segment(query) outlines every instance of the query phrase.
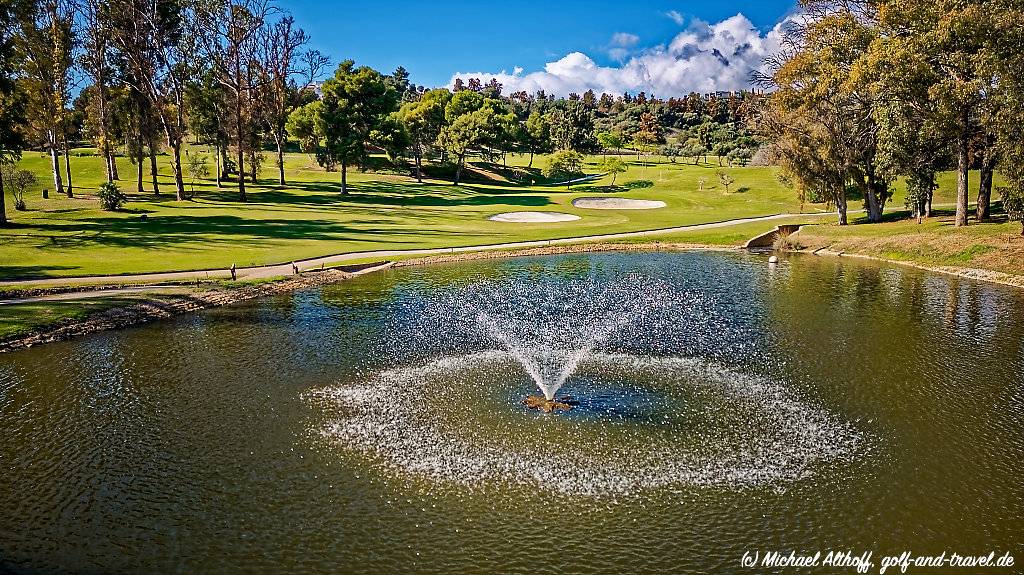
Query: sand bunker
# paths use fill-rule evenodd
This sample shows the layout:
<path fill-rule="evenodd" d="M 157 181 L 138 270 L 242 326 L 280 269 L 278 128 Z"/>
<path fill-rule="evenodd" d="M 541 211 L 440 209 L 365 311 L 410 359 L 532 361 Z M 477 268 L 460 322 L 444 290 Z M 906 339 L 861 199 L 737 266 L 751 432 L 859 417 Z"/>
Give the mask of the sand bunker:
<path fill-rule="evenodd" d="M 607 197 L 585 197 L 573 200 L 572 204 L 577 208 L 594 209 L 621 210 L 626 209 L 654 209 L 666 207 L 666 203 L 662 201 L 629 199 L 625 198 Z"/>
<path fill-rule="evenodd" d="M 572 214 L 553 212 L 542 212 L 523 211 L 519 212 L 512 212 L 497 214 L 487 218 L 492 221 L 518 223 L 534 223 L 561 222 L 579 220 L 581 217 Z"/>

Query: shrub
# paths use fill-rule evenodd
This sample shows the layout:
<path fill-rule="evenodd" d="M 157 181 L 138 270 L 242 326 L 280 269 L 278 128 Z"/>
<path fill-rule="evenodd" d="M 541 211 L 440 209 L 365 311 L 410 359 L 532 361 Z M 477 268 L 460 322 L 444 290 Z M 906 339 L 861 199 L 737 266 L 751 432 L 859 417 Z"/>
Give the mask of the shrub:
<path fill-rule="evenodd" d="M 112 182 L 106 182 L 100 185 L 97 195 L 100 200 L 102 208 L 107 211 L 118 211 L 128 199 L 117 185 Z"/>
<path fill-rule="evenodd" d="M 17 169 L 12 165 L 4 165 L 2 176 L 5 189 L 9 189 L 14 201 L 14 208 L 19 211 L 24 211 L 26 207 L 24 196 L 29 187 L 33 186 L 36 182 L 36 176 L 30 171 L 21 169 Z"/>
<path fill-rule="evenodd" d="M 1014 190 L 1009 187 L 1000 187 L 999 190 L 1004 211 L 1008 214 L 1008 220 L 1021 222 L 1022 226 L 1022 235 L 1024 235 L 1024 195 L 1020 191 Z"/>

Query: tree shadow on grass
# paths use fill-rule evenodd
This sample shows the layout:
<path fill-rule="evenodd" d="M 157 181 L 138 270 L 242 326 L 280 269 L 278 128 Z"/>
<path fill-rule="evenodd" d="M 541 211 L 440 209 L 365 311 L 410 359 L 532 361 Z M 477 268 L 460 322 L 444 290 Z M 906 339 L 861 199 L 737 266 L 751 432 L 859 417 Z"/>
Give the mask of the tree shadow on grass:
<path fill-rule="evenodd" d="M 60 266 L 50 265 L 28 266 L 14 266 L 4 265 L 0 267 L 0 279 L 5 280 L 15 280 L 51 277 L 55 272 L 71 270 L 79 268 L 72 266 Z"/>
<path fill-rule="evenodd" d="M 146 220 L 105 217 L 87 218 L 75 222 L 76 235 L 66 235 L 67 226 L 42 223 L 34 226 L 35 236 L 50 237 L 51 241 L 37 248 L 44 250 L 61 250 L 94 247 L 143 248 L 149 249 L 172 248 L 182 249 L 198 243 L 204 246 L 243 245 L 245 240 L 319 240 L 340 242 L 351 241 L 367 241 L 386 230 L 390 222 L 380 218 L 366 218 L 343 223 L 335 221 L 319 219 L 252 219 L 231 215 L 200 216 L 184 215 L 159 215 Z M 414 234 L 420 237 L 440 234 L 421 228 L 412 231 L 413 225 L 394 231 L 398 234 Z"/>

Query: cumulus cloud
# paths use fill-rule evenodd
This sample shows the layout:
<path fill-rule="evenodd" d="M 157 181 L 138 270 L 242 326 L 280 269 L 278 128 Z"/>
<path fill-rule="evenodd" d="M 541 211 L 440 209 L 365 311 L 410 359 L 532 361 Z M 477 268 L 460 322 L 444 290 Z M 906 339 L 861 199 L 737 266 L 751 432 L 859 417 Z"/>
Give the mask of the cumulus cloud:
<path fill-rule="evenodd" d="M 596 93 L 606 92 L 612 94 L 645 92 L 662 97 L 681 96 L 691 92 L 749 89 L 751 72 L 762 67 L 764 58 L 780 50 L 785 20 L 763 35 L 742 13 L 730 18 L 713 24 L 695 20 L 668 44 L 639 50 L 627 57 L 625 52 L 619 52 L 621 63 L 617 66 L 601 66 L 583 52 L 573 52 L 545 65 L 543 70 L 528 72 L 518 67 L 511 72 L 460 72 L 453 75 L 450 84 L 457 78 L 477 77 L 484 81 L 495 78 L 505 86 L 505 93 L 523 90 L 531 93 L 541 90 L 561 96 L 571 92 L 582 93 L 591 88 Z M 640 39 L 633 34 L 619 33 L 613 36 L 612 43 L 623 50 L 626 45 L 634 46 Z"/>
<path fill-rule="evenodd" d="M 671 10 L 664 14 L 678 25 L 682 26 L 685 22 L 685 17 L 679 12 L 675 10 Z"/>

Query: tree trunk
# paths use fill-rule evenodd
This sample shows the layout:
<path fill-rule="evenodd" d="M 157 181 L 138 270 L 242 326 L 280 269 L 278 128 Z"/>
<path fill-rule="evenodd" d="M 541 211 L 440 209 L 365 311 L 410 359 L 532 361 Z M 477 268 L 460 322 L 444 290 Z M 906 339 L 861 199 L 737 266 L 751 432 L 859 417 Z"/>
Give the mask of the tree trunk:
<path fill-rule="evenodd" d="M 342 186 L 341 193 L 343 195 L 348 195 L 347 182 L 347 159 L 343 156 L 341 159 L 341 182 Z"/>
<path fill-rule="evenodd" d="M 968 139 L 966 133 L 962 133 L 957 140 L 958 169 L 957 198 L 955 224 L 956 227 L 966 226 L 968 223 L 968 194 L 969 172 Z"/>
<path fill-rule="evenodd" d="M 218 189 L 221 189 L 222 171 L 221 152 L 219 143 L 214 143 L 215 153 L 215 160 L 216 168 L 215 166 L 216 176 L 216 184 Z"/>
<path fill-rule="evenodd" d="M 139 152 L 136 166 L 137 172 L 136 176 L 137 180 L 137 191 L 140 195 L 144 193 L 143 183 L 144 173 L 144 168 L 143 164 L 144 160 L 140 140 L 139 145 Z"/>
<path fill-rule="evenodd" d="M 465 154 L 464 153 L 459 156 L 457 167 L 457 169 L 454 180 L 453 185 L 458 186 L 460 179 L 464 163 Z"/>
<path fill-rule="evenodd" d="M 0 227 L 6 226 L 7 220 L 5 202 L 5 191 L 4 189 L 2 173 L 0 173 Z"/>
<path fill-rule="evenodd" d="M 881 221 L 882 211 L 880 200 L 880 196 L 877 191 L 877 183 L 870 174 L 867 179 L 865 194 L 869 222 L 876 223 Z"/>
<path fill-rule="evenodd" d="M 416 146 L 414 154 L 416 173 L 417 182 L 422 183 L 422 150 L 420 146 Z"/>
<path fill-rule="evenodd" d="M 51 165 L 54 182 L 54 190 L 55 194 L 63 194 L 63 183 L 60 171 L 60 162 L 55 145 L 55 143 L 51 142 L 50 149 Z"/>
<path fill-rule="evenodd" d="M 105 80 L 103 72 L 103 64 L 102 61 L 99 65 L 96 83 L 99 112 L 99 132 L 100 150 L 105 160 L 107 182 L 117 179 L 115 172 L 116 168 L 113 163 L 109 142 L 107 136 L 108 131 L 107 129 L 108 119 L 107 115 L 106 92 Z M 105 58 L 101 53 L 100 58 Z"/>
<path fill-rule="evenodd" d="M 119 181 L 119 174 L 117 166 L 116 157 L 115 153 L 111 150 L 108 150 L 109 156 L 110 172 L 112 176 L 112 181 Z"/>
<path fill-rule="evenodd" d="M 836 202 L 838 218 L 838 225 L 848 225 L 847 210 L 847 198 L 845 189 L 841 189 L 839 193 Z"/>
<path fill-rule="evenodd" d="M 220 146 L 221 161 L 220 163 L 223 171 L 221 178 L 222 180 L 226 180 L 230 179 L 227 150 L 227 146 Z"/>
<path fill-rule="evenodd" d="M 175 185 L 176 201 L 183 201 L 186 199 L 183 181 L 181 158 L 181 145 L 180 141 L 173 141 L 169 139 L 168 144 L 172 151 L 172 167 Z"/>
<path fill-rule="evenodd" d="M 976 219 L 979 221 L 986 221 L 990 219 L 990 210 L 994 164 L 991 150 L 986 150 L 981 166 L 979 190 L 976 209 Z"/>
<path fill-rule="evenodd" d="M 241 119 L 241 113 L 240 106 L 236 106 L 236 120 L 239 124 L 236 131 L 237 145 L 237 165 L 236 165 L 239 199 L 242 203 L 247 201 L 245 185 L 244 153 L 242 143 L 242 129 L 240 125 Z"/>
<path fill-rule="evenodd" d="M 528 166 L 528 169 L 531 168 L 534 160 L 534 152 L 532 148 L 530 151 L 530 158 Z"/>
<path fill-rule="evenodd" d="M 277 136 L 276 138 L 278 167 L 279 171 L 279 183 L 282 187 L 286 185 L 284 165 L 284 156 L 283 143 L 281 137 Z"/>
<path fill-rule="evenodd" d="M 152 139 L 151 137 L 150 139 L 148 148 L 149 150 L 150 170 L 153 187 L 153 191 L 154 195 L 158 196 L 160 195 L 158 179 L 158 170 L 156 154 Z"/>
<path fill-rule="evenodd" d="M 73 189 L 72 176 L 70 168 L 70 161 L 69 148 L 66 137 L 62 138 L 64 146 L 64 156 L 65 164 L 66 184 L 65 191 L 68 198 L 73 198 Z"/>

